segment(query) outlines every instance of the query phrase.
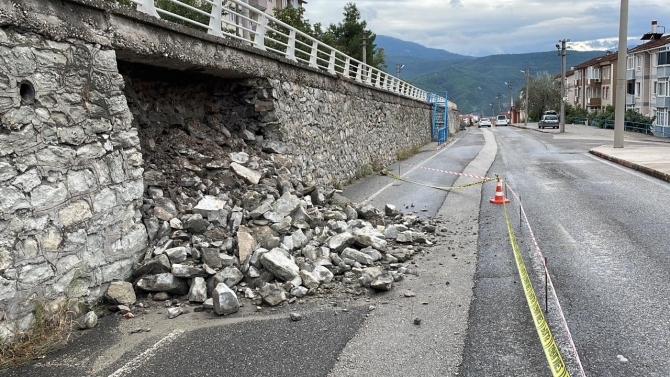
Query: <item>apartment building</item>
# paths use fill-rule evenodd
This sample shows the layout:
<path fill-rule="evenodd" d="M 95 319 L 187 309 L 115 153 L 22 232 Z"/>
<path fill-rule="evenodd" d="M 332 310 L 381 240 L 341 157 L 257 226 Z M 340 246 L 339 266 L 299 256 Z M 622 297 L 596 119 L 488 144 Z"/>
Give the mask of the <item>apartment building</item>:
<path fill-rule="evenodd" d="M 656 25 L 652 23 L 652 33 L 647 33 L 654 38 L 630 50 L 628 54 L 626 75 L 627 85 L 627 92 L 626 105 L 627 109 L 633 109 L 647 116 L 656 116 L 655 124 L 669 126 L 670 90 L 669 82 L 670 72 L 670 35 L 663 35 L 657 32 Z"/>
<path fill-rule="evenodd" d="M 613 105 L 615 100 L 615 85 L 616 87 L 615 75 L 617 67 L 617 54 L 608 51 L 606 54 L 592 59 L 582 63 L 572 68 L 573 74 L 567 84 L 571 93 L 568 94 L 568 102 L 574 106 L 584 108 L 591 112 L 604 110 L 609 105 Z"/>

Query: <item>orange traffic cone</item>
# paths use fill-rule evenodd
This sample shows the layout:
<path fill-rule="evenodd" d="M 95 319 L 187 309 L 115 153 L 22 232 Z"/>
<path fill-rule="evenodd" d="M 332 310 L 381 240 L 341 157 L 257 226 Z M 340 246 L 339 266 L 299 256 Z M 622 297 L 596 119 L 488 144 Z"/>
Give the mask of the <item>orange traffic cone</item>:
<path fill-rule="evenodd" d="M 504 197 L 502 186 L 502 183 L 499 177 L 497 179 L 497 184 L 496 188 L 495 197 L 492 199 L 490 199 L 490 203 L 497 204 L 501 204 L 510 203 L 510 200 Z"/>

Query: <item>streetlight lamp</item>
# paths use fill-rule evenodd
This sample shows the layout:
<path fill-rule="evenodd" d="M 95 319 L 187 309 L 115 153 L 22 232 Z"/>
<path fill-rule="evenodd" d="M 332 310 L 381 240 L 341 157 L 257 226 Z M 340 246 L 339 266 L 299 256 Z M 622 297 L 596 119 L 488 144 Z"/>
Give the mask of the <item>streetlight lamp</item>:
<path fill-rule="evenodd" d="M 400 72 L 402 68 L 404 68 L 405 65 L 403 64 L 396 64 L 396 76 L 399 80 L 400 78 Z"/>
<path fill-rule="evenodd" d="M 512 92 L 512 81 L 508 82 L 506 82 L 504 83 L 508 86 L 509 92 L 510 101 L 509 116 L 509 120 L 511 123 L 512 119 L 512 109 L 513 105 Z"/>
<path fill-rule="evenodd" d="M 526 77 L 526 87 L 524 92 L 525 96 L 525 114 L 524 118 L 525 122 L 524 122 L 526 127 L 527 127 L 528 121 L 528 104 L 529 80 L 530 68 L 527 68 L 521 71 L 521 72 L 525 73 Z"/>

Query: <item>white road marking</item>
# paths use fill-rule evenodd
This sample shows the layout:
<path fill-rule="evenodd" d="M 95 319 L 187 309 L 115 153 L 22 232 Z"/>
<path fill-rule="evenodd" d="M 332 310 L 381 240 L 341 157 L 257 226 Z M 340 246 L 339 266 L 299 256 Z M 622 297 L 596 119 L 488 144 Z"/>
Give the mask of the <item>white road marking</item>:
<path fill-rule="evenodd" d="M 626 167 L 620 165 L 593 155 L 587 152 L 586 155 L 595 160 L 601 162 L 628 173 L 636 176 L 636 177 L 644 179 L 661 187 L 665 189 L 670 189 L 670 185 L 656 178 L 650 177 L 645 174 L 640 173 L 630 168 Z"/>
<path fill-rule="evenodd" d="M 134 371 L 135 369 L 144 364 L 147 359 L 151 357 L 157 352 L 159 348 L 164 346 L 175 340 L 178 336 L 184 333 L 184 330 L 178 329 L 171 332 L 152 346 L 131 360 L 123 366 L 110 375 L 108 377 L 120 377 L 128 374 Z"/>
<path fill-rule="evenodd" d="M 445 151 L 453 145 L 457 143 L 461 138 L 457 138 L 453 143 L 451 143 L 437 153 L 430 157 L 426 159 L 401 175 L 399 177 L 404 177 L 413 171 L 440 154 Z M 373 199 L 387 189 L 397 184 L 396 182 L 392 182 L 383 187 L 376 192 L 371 195 L 365 200 L 361 203 L 364 204 L 369 202 Z M 398 161 L 399 165 L 402 162 Z"/>

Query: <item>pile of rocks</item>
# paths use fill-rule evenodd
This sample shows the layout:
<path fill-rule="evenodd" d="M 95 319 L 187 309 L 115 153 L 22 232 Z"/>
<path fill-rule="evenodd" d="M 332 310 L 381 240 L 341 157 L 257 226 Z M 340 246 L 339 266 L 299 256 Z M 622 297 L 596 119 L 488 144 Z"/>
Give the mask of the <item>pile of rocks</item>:
<path fill-rule="evenodd" d="M 141 210 L 151 243 L 142 261 L 134 267 L 134 288 L 153 294 L 154 300 L 185 296 L 192 303 L 203 304 L 218 314 L 230 314 L 239 310 L 241 296 L 258 305 L 265 303 L 272 306 L 309 295 L 323 295 L 338 289 L 347 293 L 360 294 L 369 289 L 388 290 L 408 272 L 408 259 L 424 245 L 435 242 L 435 226 L 426 223 L 417 216 L 405 216 L 392 205 L 387 205 L 384 213 L 371 206 L 352 203 L 335 190 L 312 186 L 299 181 L 291 172 L 291 160 L 271 147 L 272 143 L 258 143 L 257 138 L 245 137 L 244 132 L 228 133 L 223 125 L 211 126 L 192 119 L 183 127 L 171 128 L 162 133 L 158 144 L 148 137 L 149 144 L 142 146 L 147 169 L 144 174 L 145 196 Z M 107 298 L 114 303 L 121 302 L 108 292 Z"/>

